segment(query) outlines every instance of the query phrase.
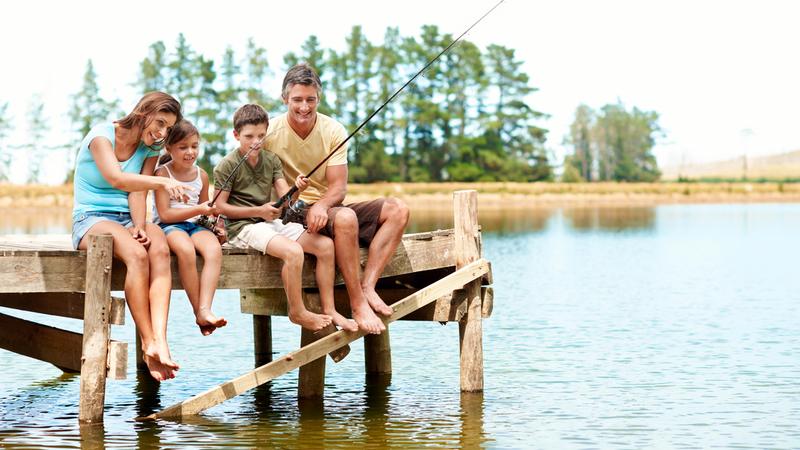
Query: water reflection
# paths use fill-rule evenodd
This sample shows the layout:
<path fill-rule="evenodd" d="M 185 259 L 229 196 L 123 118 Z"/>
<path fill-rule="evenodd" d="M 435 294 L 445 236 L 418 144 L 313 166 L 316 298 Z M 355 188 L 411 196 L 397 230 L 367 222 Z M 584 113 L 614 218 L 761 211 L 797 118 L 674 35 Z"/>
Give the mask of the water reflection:
<path fill-rule="evenodd" d="M 476 448 L 481 447 L 489 440 L 485 437 L 483 428 L 484 404 L 484 396 L 483 392 L 461 392 L 460 408 L 461 430 L 459 442 L 459 448 Z"/>
<path fill-rule="evenodd" d="M 608 231 L 643 230 L 649 230 L 655 226 L 656 216 L 655 207 L 629 207 L 606 206 L 602 207 L 592 207 L 570 208 L 564 209 L 563 215 L 572 229 L 580 231 L 591 231 L 595 230 Z"/>
<path fill-rule="evenodd" d="M 71 209 L 60 207 L 41 208 L 29 207 L 23 208 L 0 208 L 0 234 L 59 234 L 68 233 L 71 226 Z"/>

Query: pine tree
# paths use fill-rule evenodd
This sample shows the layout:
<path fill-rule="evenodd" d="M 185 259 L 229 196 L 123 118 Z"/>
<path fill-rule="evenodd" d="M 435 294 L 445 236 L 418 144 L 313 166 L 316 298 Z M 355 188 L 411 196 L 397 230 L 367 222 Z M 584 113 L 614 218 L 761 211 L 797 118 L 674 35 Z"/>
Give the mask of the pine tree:
<path fill-rule="evenodd" d="M 4 182 L 9 181 L 11 163 L 13 154 L 11 148 L 5 144 L 5 141 L 11 128 L 12 119 L 8 114 L 8 109 L 9 103 L 5 102 L 0 107 L 0 182 Z"/>

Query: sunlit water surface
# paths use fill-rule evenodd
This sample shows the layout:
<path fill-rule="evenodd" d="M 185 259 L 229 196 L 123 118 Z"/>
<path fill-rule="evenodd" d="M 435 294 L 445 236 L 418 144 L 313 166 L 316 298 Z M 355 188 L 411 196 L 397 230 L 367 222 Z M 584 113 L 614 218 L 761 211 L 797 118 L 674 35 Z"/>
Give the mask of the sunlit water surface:
<path fill-rule="evenodd" d="M 616 208 L 525 209 L 481 213 L 485 255 L 493 264 L 495 299 L 493 316 L 484 322 L 485 393 L 459 394 L 458 326 L 416 322 L 392 324 L 393 375 L 389 378 L 366 378 L 362 345 L 354 342 L 350 356 L 339 364 L 328 363 L 324 400 L 298 402 L 296 395 L 297 371 L 184 421 L 135 422 L 133 418 L 171 405 L 253 368 L 252 319 L 239 313 L 237 291 L 219 291 L 214 308 L 229 320 L 229 326 L 203 338 L 194 325 L 189 303 L 181 291 L 173 296 L 169 334 L 173 354 L 182 366 L 178 378 L 158 386 L 135 374 L 131 352 L 128 380 L 107 383 L 105 424 L 81 428 L 77 422 L 79 379 L 46 364 L 0 350 L 0 444 L 5 447 L 172 447 L 415 448 L 419 447 L 556 448 L 799 448 L 800 442 L 800 278 L 795 275 L 800 247 L 800 204 L 730 204 Z M 67 233 L 69 214 L 59 221 L 18 219 L 1 222 L 4 233 Z M 284 318 L 273 319 L 275 352 L 281 355 L 299 346 L 299 330 Z M 451 227 L 450 214 L 418 212 L 412 230 Z M 12 312 L 80 332 L 81 322 Z M 127 325 L 112 329 L 113 338 L 133 343 L 133 326 L 129 316 Z"/>

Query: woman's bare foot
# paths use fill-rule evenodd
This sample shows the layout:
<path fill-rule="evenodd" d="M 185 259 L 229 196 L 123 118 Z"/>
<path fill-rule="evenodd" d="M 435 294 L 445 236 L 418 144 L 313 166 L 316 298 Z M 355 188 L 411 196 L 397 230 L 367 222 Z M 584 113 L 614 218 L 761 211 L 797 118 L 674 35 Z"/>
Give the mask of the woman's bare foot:
<path fill-rule="evenodd" d="M 175 378 L 175 373 L 179 368 L 178 364 L 170 359 L 168 349 L 165 356 L 163 349 L 160 348 L 159 345 L 154 344 L 143 350 L 143 359 L 148 368 L 149 372 L 154 379 L 160 382 L 169 379 Z"/>
<path fill-rule="evenodd" d="M 361 288 L 371 308 L 378 314 L 385 317 L 389 317 L 395 311 L 384 302 L 373 288 Z"/>
<path fill-rule="evenodd" d="M 356 307 L 352 308 L 352 314 L 353 318 L 357 323 L 359 328 L 367 333 L 374 334 L 379 334 L 386 329 L 386 328 L 383 322 L 375 313 L 367 303 L 364 303 Z"/>
<path fill-rule="evenodd" d="M 205 337 L 211 334 L 218 328 L 223 327 L 228 324 L 225 318 L 215 316 L 208 308 L 201 308 L 196 314 L 196 323 L 199 327 L 201 332 Z"/>
<path fill-rule="evenodd" d="M 332 320 L 330 316 L 322 314 L 316 314 L 304 309 L 298 313 L 292 311 L 289 314 L 289 318 L 291 322 L 296 324 L 313 332 L 318 331 L 331 324 Z"/>
<path fill-rule="evenodd" d="M 338 312 L 334 310 L 332 311 L 324 311 L 324 313 L 332 317 L 333 323 L 341 329 L 346 331 L 353 332 L 358 331 L 358 325 L 356 321 L 352 319 L 349 319 L 338 313 Z"/>

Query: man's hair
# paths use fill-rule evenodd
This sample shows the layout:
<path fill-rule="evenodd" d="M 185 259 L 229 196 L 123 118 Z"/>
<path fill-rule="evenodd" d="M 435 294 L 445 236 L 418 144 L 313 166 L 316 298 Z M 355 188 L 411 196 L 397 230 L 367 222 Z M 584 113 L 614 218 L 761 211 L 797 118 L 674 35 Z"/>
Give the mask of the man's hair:
<path fill-rule="evenodd" d="M 257 104 L 246 104 L 236 109 L 238 110 L 234 113 L 233 120 L 234 130 L 238 133 L 245 125 L 253 125 L 268 124 L 269 120 L 268 114 L 264 109 L 264 108 Z"/>
<path fill-rule="evenodd" d="M 294 85 L 299 84 L 307 86 L 312 86 L 316 89 L 318 96 L 321 95 L 322 89 L 320 78 L 314 69 L 309 65 L 305 63 L 299 63 L 288 70 L 284 78 L 282 88 L 282 95 L 283 99 L 288 99 L 289 92 Z"/>

